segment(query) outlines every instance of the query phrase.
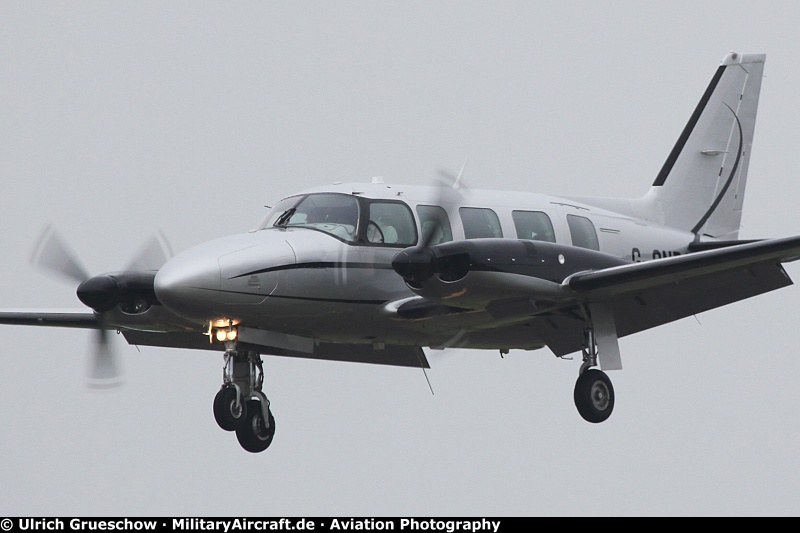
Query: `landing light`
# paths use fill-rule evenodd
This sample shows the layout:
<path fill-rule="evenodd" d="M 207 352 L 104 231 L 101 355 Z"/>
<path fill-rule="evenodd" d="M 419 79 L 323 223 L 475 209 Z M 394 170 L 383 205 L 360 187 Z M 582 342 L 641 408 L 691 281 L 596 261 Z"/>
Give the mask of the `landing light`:
<path fill-rule="evenodd" d="M 213 320 L 208 322 L 208 329 L 204 334 L 208 336 L 211 343 L 215 340 L 219 342 L 234 341 L 238 338 L 238 331 L 236 327 L 238 320 L 218 319 L 220 320 Z"/>
<path fill-rule="evenodd" d="M 238 336 L 238 331 L 234 328 L 227 328 L 225 329 L 215 329 L 215 335 L 216 339 L 220 342 L 228 341 L 232 341 L 236 340 Z"/>

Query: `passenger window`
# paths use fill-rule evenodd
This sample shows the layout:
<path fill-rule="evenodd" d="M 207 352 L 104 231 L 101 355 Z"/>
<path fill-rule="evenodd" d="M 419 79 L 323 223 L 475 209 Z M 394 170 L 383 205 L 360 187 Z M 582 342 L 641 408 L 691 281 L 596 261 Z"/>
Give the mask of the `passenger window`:
<path fill-rule="evenodd" d="M 366 231 L 366 239 L 368 243 L 410 246 L 416 243 L 417 237 L 416 229 L 411 211 L 403 202 L 370 202 L 369 207 L 369 218 Z"/>
<path fill-rule="evenodd" d="M 430 245 L 434 245 L 453 240 L 450 222 L 447 213 L 443 208 L 436 206 L 418 205 L 417 209 L 423 241 Z"/>
<path fill-rule="evenodd" d="M 554 230 L 549 216 L 545 212 L 531 211 L 513 211 L 512 215 L 518 238 L 523 239 L 551 242 L 556 242 Z"/>
<path fill-rule="evenodd" d="M 573 244 L 575 246 L 599 251 L 599 244 L 596 232 L 593 223 L 587 218 L 574 215 L 567 215 L 567 220 Z"/>
<path fill-rule="evenodd" d="M 471 208 L 461 207 L 459 211 L 464 229 L 466 239 L 485 238 L 502 238 L 502 232 L 499 220 L 495 212 L 490 209 L 482 208 Z"/>

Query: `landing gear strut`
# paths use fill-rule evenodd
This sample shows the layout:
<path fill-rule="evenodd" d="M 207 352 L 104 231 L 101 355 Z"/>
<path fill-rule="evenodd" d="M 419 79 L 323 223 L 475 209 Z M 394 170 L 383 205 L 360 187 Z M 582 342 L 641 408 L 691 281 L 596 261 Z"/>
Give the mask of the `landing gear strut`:
<path fill-rule="evenodd" d="M 241 446 L 249 452 L 256 453 L 266 450 L 271 443 L 275 432 L 275 423 L 270 408 L 270 402 L 262 391 L 263 379 L 263 364 L 259 353 L 247 350 L 238 350 L 236 342 L 228 342 L 224 354 L 223 381 L 222 387 L 215 397 L 213 405 L 214 418 L 221 429 L 228 431 L 234 431 Z"/>
<path fill-rule="evenodd" d="M 615 399 L 613 386 L 607 375 L 600 370 L 590 368 L 597 365 L 597 348 L 593 328 L 588 328 L 585 332 L 585 346 L 583 350 L 583 362 L 581 366 L 579 376 L 574 389 L 574 401 L 580 415 L 588 422 L 597 423 L 605 421 L 612 413 Z"/>

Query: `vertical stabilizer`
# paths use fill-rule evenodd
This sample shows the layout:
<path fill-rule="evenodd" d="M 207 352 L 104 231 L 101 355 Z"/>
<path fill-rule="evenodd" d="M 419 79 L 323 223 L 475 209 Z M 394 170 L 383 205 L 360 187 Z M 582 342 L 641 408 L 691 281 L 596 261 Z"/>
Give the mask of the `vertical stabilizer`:
<path fill-rule="evenodd" d="M 636 202 L 635 210 L 655 222 L 696 233 L 700 237 L 729 240 L 738 238 L 744 196 L 765 58 L 764 54 L 744 55 L 731 52 L 724 58 L 648 193 Z"/>

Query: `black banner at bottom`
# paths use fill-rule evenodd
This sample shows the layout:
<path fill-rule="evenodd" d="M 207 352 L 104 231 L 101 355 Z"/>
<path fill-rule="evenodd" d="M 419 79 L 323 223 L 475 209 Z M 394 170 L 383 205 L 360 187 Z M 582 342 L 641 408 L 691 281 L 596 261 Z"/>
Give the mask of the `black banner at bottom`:
<path fill-rule="evenodd" d="M 2 518 L 0 522 L 0 533 L 13 532 L 43 532 L 58 531 L 81 532 L 210 532 L 215 533 L 284 531 L 299 532 L 339 532 L 386 531 L 436 533 L 499 533 L 503 519 L 494 518 L 270 518 L 85 518 Z"/>

